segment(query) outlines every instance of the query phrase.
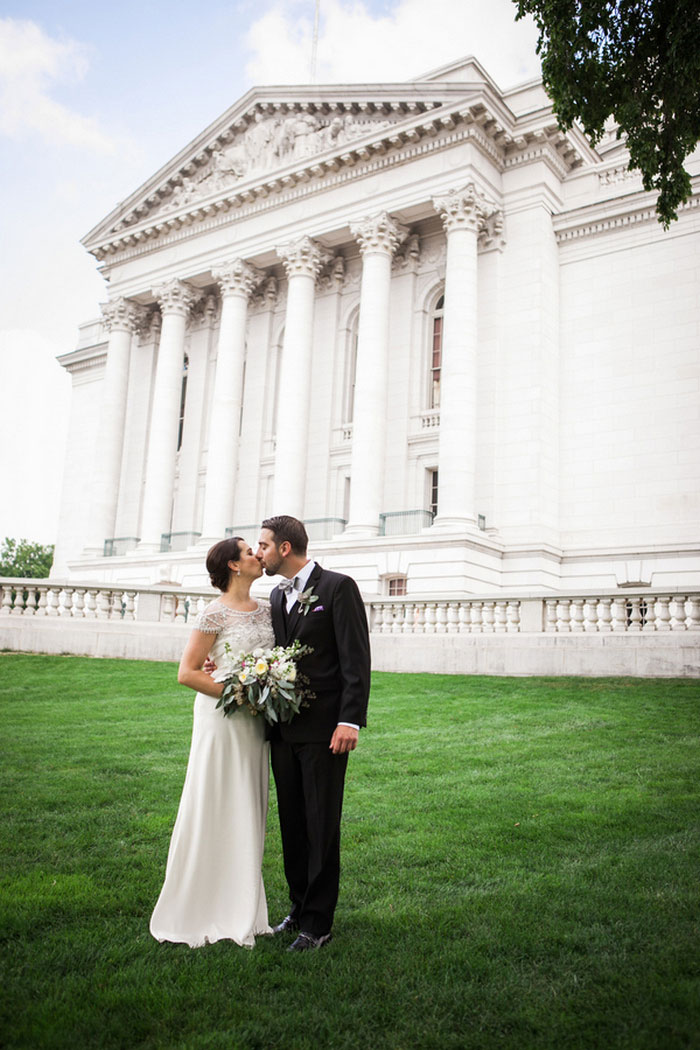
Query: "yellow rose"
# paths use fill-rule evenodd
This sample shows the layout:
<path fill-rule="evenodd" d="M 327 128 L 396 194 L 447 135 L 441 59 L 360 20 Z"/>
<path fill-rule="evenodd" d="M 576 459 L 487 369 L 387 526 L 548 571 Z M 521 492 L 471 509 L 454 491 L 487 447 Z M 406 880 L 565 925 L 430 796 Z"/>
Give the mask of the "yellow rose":
<path fill-rule="evenodd" d="M 255 665 L 255 673 L 259 676 L 264 674 L 268 671 L 268 666 L 265 660 L 261 659 L 258 659 Z"/>
<path fill-rule="evenodd" d="M 244 685 L 247 680 L 248 675 L 246 671 L 241 671 L 238 676 L 239 680 Z"/>

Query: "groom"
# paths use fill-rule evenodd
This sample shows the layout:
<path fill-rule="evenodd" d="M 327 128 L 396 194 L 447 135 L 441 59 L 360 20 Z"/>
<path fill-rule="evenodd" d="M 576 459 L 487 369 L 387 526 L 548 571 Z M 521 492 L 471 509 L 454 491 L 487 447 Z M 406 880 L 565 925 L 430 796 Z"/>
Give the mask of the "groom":
<path fill-rule="evenodd" d="M 326 570 L 307 558 L 308 536 L 301 520 L 282 514 L 263 521 L 256 555 L 267 575 L 281 574 L 285 579 L 270 593 L 271 611 L 276 644 L 288 646 L 296 639 L 314 650 L 299 661 L 299 671 L 307 676 L 315 696 L 291 721 L 270 729 L 272 771 L 276 782 L 285 872 L 291 897 L 291 912 L 274 930 L 298 934 L 289 951 L 318 949 L 329 941 L 338 894 L 340 867 L 340 825 L 345 775 L 349 752 L 356 748 L 360 727 L 365 725 L 370 683 L 370 658 L 368 628 L 364 607 L 357 585 L 350 577 Z"/>

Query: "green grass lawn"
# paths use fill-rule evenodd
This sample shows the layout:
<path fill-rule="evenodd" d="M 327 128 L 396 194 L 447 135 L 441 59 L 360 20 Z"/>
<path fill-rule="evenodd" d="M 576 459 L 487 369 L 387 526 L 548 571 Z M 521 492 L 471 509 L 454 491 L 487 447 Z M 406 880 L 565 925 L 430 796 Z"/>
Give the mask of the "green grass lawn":
<path fill-rule="evenodd" d="M 177 685 L 172 664 L 0 654 L 1 739 L 0 802 L 2 847 L 0 1045 L 9 1048 L 239 1050 L 353 1048 L 408 1050 L 571 1048 L 649 1050 L 700 1047 L 699 865 L 700 681 L 681 680 L 502 678 L 375 674 L 368 727 L 350 760 L 343 827 L 343 875 L 333 943 L 319 953 L 288 954 L 281 939 L 260 939 L 252 952 L 224 942 L 196 950 L 153 941 L 148 931 L 149 916 L 159 892 L 188 753 L 193 695 Z M 265 877 L 271 920 L 279 921 L 287 906 L 274 802 L 269 814 Z"/>

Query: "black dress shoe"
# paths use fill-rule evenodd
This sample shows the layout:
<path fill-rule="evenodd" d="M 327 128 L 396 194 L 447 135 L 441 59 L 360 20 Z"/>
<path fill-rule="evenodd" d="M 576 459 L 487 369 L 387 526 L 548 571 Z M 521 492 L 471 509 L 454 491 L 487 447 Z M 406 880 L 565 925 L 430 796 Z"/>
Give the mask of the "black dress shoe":
<path fill-rule="evenodd" d="M 297 932 L 299 929 L 299 924 L 297 920 L 290 915 L 287 915 L 280 923 L 273 928 L 273 933 L 276 934 L 287 932 Z"/>
<path fill-rule="evenodd" d="M 331 941 L 332 937 L 331 933 L 324 935 L 316 936 L 302 931 L 292 944 L 287 950 L 297 952 L 318 949 Z"/>

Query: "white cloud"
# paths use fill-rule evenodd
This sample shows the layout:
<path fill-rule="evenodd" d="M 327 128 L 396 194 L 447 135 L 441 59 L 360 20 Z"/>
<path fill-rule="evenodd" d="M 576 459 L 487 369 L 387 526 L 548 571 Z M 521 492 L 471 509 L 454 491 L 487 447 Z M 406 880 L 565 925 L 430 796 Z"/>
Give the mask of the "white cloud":
<path fill-rule="evenodd" d="M 539 61 L 535 53 L 537 33 L 531 19 L 515 23 L 516 6 L 511 0 L 430 0 L 395 0 L 386 14 L 374 14 L 364 0 L 321 0 L 321 16 L 318 45 L 316 81 L 320 83 L 406 80 L 470 54 L 476 57 L 501 87 L 509 87 L 540 74 Z M 250 58 L 245 72 L 254 84 L 309 83 L 313 28 L 311 17 L 300 15 L 300 5 L 294 0 L 280 0 L 250 26 L 247 36 Z M 308 13 L 310 4 L 304 3 L 303 10 Z"/>
<path fill-rule="evenodd" d="M 46 141 L 77 146 L 105 153 L 114 152 L 116 145 L 110 137 L 103 133 L 94 119 L 81 115 L 50 96 L 57 83 L 80 81 L 89 68 L 85 48 L 76 41 L 51 39 L 36 23 L 7 18 L 0 20 L 0 133 L 15 138 L 23 137 L 29 131 L 37 133 Z"/>

